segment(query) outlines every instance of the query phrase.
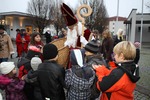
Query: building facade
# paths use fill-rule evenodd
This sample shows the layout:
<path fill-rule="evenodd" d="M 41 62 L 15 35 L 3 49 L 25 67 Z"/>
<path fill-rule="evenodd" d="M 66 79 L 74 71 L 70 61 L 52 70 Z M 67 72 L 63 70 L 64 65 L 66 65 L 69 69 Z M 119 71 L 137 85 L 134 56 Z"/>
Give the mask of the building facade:
<path fill-rule="evenodd" d="M 109 29 L 112 34 L 112 35 L 116 35 L 116 34 L 118 30 L 119 28 L 120 30 L 120 28 L 124 30 L 124 34 L 123 32 L 124 36 L 126 33 L 126 27 L 124 23 L 125 20 L 127 20 L 127 18 L 118 16 L 118 20 L 117 21 L 117 16 L 113 16 L 115 17 L 109 17 Z"/>
<path fill-rule="evenodd" d="M 6 12 L 0 13 L 0 24 L 4 25 L 8 34 L 12 37 L 10 38 L 14 38 L 15 40 L 16 36 L 16 29 L 26 29 L 26 31 L 29 35 L 30 34 L 37 29 L 33 26 L 31 18 L 31 15 L 29 14 L 15 11 L 13 12 Z"/>
<path fill-rule="evenodd" d="M 126 33 L 127 40 L 131 41 L 132 42 L 138 41 L 138 42 L 142 41 L 140 42 L 150 42 L 150 13 L 143 13 L 143 17 L 141 13 L 136 13 L 137 9 L 132 9 L 132 10 L 127 19 L 124 23 L 125 25 L 126 23 L 126 29 L 127 33 L 126 31 L 127 35 Z M 141 18 L 143 18 L 142 33 L 141 32 Z"/>

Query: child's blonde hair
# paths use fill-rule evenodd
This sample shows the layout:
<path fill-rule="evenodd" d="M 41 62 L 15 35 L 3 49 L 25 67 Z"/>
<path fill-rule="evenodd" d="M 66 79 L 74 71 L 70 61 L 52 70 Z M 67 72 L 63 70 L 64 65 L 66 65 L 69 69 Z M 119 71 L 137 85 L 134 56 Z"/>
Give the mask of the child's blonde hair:
<path fill-rule="evenodd" d="M 120 56 L 121 52 L 124 56 L 124 60 L 134 60 L 134 59 L 136 55 L 136 49 L 132 42 L 127 41 L 123 41 L 121 42 L 120 42 L 114 47 L 113 52 L 119 56 Z"/>

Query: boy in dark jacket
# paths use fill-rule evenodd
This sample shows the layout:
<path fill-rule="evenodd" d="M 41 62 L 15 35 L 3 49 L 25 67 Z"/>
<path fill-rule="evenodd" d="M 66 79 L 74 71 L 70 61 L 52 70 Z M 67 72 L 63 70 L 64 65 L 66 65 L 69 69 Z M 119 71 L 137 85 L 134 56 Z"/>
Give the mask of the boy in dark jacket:
<path fill-rule="evenodd" d="M 90 42 L 86 44 L 84 48 L 85 48 L 85 53 L 86 57 L 85 58 L 85 62 L 87 66 L 91 66 L 96 64 L 97 65 L 102 64 L 100 65 L 105 65 L 108 70 L 109 68 L 109 66 L 101 55 L 100 53 L 99 55 L 99 51 L 100 47 L 99 48 L 100 45 L 98 40 L 94 40 L 90 41 Z M 94 82 L 91 88 L 92 92 L 91 90 L 91 96 L 90 100 L 94 100 L 99 97 L 100 93 L 100 91 L 96 88 L 97 76 L 95 76 Z"/>
<path fill-rule="evenodd" d="M 28 74 L 24 76 L 24 80 L 28 83 L 30 83 L 34 88 L 34 100 L 46 100 L 42 97 L 40 88 L 39 86 L 39 83 L 37 81 L 37 77 L 38 73 L 37 69 L 40 63 L 41 64 L 42 63 L 41 59 L 38 57 L 33 57 L 31 60 L 31 65 L 32 69 L 28 72 Z"/>
<path fill-rule="evenodd" d="M 57 47 L 53 44 L 46 44 L 43 48 L 43 57 L 44 61 L 43 63 L 39 65 L 38 70 L 38 81 L 40 85 L 40 87 L 42 94 L 46 99 L 53 100 L 65 100 L 65 96 L 64 89 L 63 89 L 65 86 L 65 81 L 64 83 L 65 77 L 65 71 L 63 67 L 59 65 L 56 61 L 58 58 L 58 51 Z"/>

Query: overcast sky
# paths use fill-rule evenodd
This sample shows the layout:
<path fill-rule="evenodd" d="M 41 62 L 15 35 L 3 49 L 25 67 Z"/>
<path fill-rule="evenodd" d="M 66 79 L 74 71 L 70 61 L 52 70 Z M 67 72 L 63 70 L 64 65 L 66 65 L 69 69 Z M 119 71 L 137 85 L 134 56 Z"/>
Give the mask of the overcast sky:
<path fill-rule="evenodd" d="M 27 2 L 30 0 L 0 0 L 0 12 L 18 11 L 22 12 L 26 12 L 27 10 Z M 119 0 L 119 12 L 119 16 L 125 17 L 129 17 L 128 16 L 133 8 L 136 9 L 137 9 L 137 14 L 138 12 L 141 13 L 142 4 L 142 0 Z M 118 0 L 104 0 L 108 13 L 110 17 L 112 16 L 116 16 L 117 14 L 117 2 Z M 74 8 L 75 7 L 78 5 L 78 1 L 80 0 L 64 0 L 66 4 L 68 4 Z M 150 4 L 150 1 L 148 0 L 144 0 L 144 12 L 146 13 L 150 13 L 150 9 L 146 8 L 145 4 L 146 5 L 149 1 Z"/>

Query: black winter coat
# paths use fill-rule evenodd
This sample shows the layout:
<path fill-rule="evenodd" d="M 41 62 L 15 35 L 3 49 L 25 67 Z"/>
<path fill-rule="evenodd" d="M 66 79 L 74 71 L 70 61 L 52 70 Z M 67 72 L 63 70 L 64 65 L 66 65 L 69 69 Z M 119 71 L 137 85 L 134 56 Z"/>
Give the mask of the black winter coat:
<path fill-rule="evenodd" d="M 37 79 L 39 83 L 41 89 L 42 95 L 46 98 L 50 98 L 50 100 L 65 100 L 65 96 L 64 89 L 63 89 L 65 86 L 65 71 L 63 67 L 56 63 L 56 61 L 44 61 L 43 63 L 39 65 L 38 70 L 38 77 Z"/>
<path fill-rule="evenodd" d="M 38 71 L 36 70 L 37 71 L 30 70 L 28 73 L 26 79 L 25 77 L 25 81 L 28 83 L 30 83 L 30 84 L 34 89 L 34 100 L 45 100 L 44 96 L 43 98 L 41 92 L 38 81 L 37 82 Z M 33 95 L 32 96 L 33 98 Z"/>

